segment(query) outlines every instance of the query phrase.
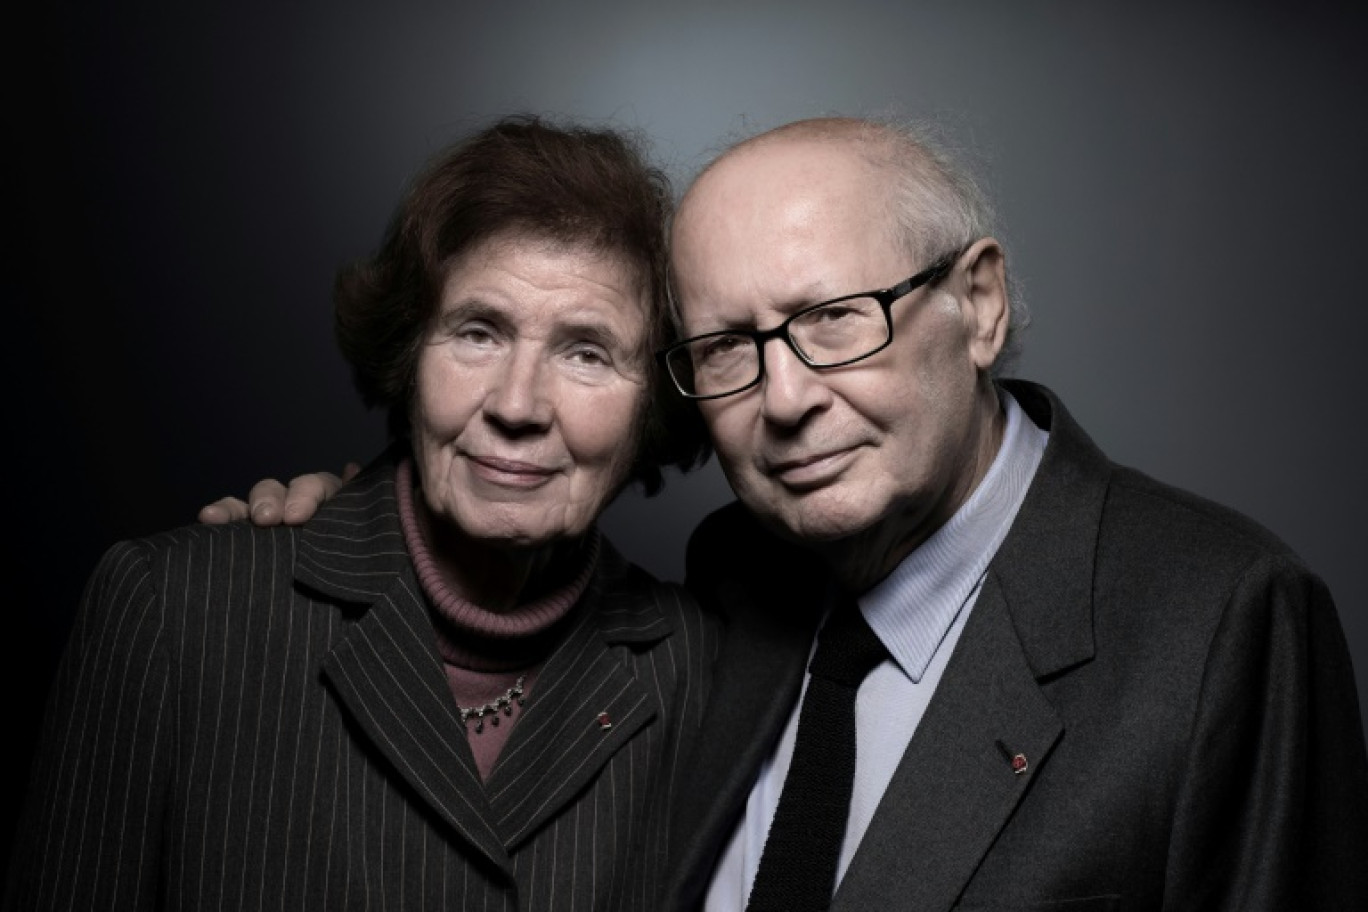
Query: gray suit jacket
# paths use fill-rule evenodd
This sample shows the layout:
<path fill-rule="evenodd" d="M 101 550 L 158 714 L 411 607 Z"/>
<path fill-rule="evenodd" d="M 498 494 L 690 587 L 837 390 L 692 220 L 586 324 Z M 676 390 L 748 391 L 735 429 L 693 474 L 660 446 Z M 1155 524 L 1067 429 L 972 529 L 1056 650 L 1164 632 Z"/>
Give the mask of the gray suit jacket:
<path fill-rule="evenodd" d="M 995 558 L 955 653 L 833 901 L 837 910 L 1057 909 L 1279 910 L 1368 908 L 1368 767 L 1348 650 L 1327 590 L 1284 545 L 1245 517 L 1108 462 L 1048 390 L 1013 382 L 1009 389 L 1037 424 L 1050 430 L 1049 446 L 1017 519 Z M 760 764 L 771 750 L 801 686 L 824 583 L 811 559 L 766 535 L 735 504 L 704 521 L 690 547 L 689 584 L 728 621 L 706 726 L 728 737 L 699 740 L 676 822 L 677 863 L 669 895 L 679 909 L 698 905 L 722 846 L 736 826 Z M 1015 773 L 1001 746 L 1028 759 L 1025 772 Z"/>
<path fill-rule="evenodd" d="M 644 909 L 653 906 L 668 848 L 665 813 L 681 786 L 678 758 L 685 738 L 698 727 L 716 632 L 680 588 L 657 583 L 605 545 L 595 577 L 564 638 L 544 666 L 490 778 L 482 784 L 442 672 L 427 607 L 405 550 L 395 508 L 392 461 L 386 458 L 348 486 L 303 528 L 193 527 L 113 547 L 93 576 L 55 688 L 34 773 L 31 806 L 16 844 L 5 908 L 192 909 Z"/>

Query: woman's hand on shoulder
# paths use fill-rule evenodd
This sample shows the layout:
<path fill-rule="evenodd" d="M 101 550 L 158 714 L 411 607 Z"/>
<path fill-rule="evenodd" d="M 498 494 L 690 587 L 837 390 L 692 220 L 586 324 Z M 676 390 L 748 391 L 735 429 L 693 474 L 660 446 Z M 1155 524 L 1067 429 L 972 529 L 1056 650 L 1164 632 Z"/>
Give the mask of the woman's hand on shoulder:
<path fill-rule="evenodd" d="M 248 519 L 257 526 L 266 527 L 280 524 L 295 525 L 304 523 L 314 515 L 320 506 L 360 472 L 360 464 L 348 462 L 340 475 L 329 472 L 319 472 L 300 475 L 292 479 L 287 486 L 272 478 L 262 479 L 251 488 L 246 501 L 232 496 L 222 498 L 202 508 L 198 515 L 199 522 L 209 524 L 220 524 Z"/>

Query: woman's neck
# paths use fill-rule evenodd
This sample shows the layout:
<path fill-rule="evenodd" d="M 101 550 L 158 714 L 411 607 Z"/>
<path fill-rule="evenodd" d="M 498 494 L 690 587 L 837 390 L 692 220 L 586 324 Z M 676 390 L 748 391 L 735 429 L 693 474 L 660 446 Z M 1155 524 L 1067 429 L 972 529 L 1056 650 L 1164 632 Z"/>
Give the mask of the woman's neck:
<path fill-rule="evenodd" d="M 415 524 L 419 540 L 412 542 L 421 548 L 444 588 L 458 598 L 493 614 L 504 614 L 567 584 L 585 566 L 585 543 L 594 538 L 594 533 L 540 548 L 506 548 L 479 541 L 463 534 L 458 528 L 434 515 L 425 502 L 412 462 L 406 460 L 400 467 L 398 477 L 401 519 Z"/>
<path fill-rule="evenodd" d="M 567 572 L 572 572 L 582 539 L 534 549 L 512 549 L 496 547 L 471 539 L 449 524 L 435 518 L 420 495 L 414 498 L 415 516 L 434 563 L 447 587 L 463 599 L 496 613 L 509 611 L 519 604 L 530 601 L 564 581 Z"/>

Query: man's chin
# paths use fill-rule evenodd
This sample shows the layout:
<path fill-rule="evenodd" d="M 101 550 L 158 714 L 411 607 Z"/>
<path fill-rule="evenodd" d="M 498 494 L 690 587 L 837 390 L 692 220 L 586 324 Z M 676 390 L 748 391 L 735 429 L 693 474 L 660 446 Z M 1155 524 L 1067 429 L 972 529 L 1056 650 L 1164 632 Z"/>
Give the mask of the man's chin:
<path fill-rule="evenodd" d="M 860 535 L 877 522 L 877 515 L 846 503 L 820 503 L 817 498 L 807 497 L 804 502 L 795 503 L 791 500 L 777 507 L 767 504 L 764 510 L 752 508 L 764 525 L 780 537 L 792 542 L 809 547 L 825 545 Z"/>

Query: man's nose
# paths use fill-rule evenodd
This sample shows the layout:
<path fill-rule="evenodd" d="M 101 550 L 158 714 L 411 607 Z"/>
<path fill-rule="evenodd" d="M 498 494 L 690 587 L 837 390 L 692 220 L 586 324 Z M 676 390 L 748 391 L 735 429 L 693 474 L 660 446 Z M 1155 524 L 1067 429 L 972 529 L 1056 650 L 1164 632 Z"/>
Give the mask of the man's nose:
<path fill-rule="evenodd" d="M 783 339 L 772 339 L 762 347 L 764 374 L 761 382 L 762 414 L 766 420 L 777 425 L 792 426 L 800 423 L 810 413 L 825 407 L 830 398 L 830 391 L 820 373 L 806 365 Z"/>

